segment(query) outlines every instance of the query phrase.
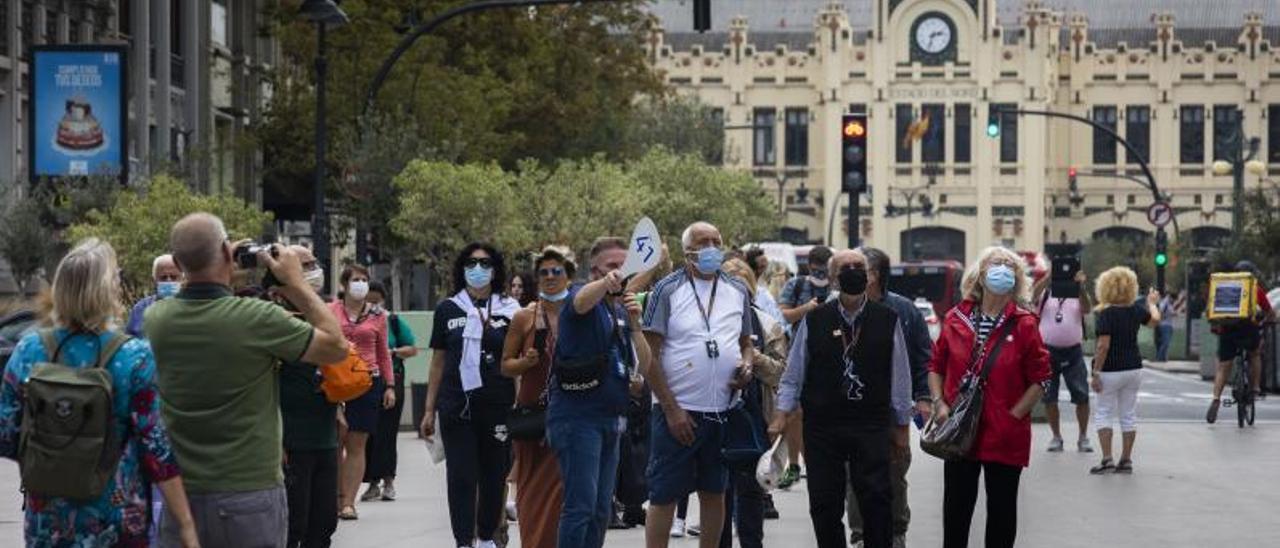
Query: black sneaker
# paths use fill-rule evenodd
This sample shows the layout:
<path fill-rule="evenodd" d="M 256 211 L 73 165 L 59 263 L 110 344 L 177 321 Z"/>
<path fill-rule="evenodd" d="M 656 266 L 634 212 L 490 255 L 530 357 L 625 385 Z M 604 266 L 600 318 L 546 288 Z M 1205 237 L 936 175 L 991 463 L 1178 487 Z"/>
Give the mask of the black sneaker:
<path fill-rule="evenodd" d="M 611 512 L 610 521 L 608 525 L 608 529 L 613 530 L 620 530 L 631 529 L 634 525 L 625 521 L 617 512 Z"/>
<path fill-rule="evenodd" d="M 1206 422 L 1213 425 L 1216 421 L 1221 401 L 1218 399 L 1213 399 L 1206 415 Z"/>
<path fill-rule="evenodd" d="M 637 526 L 644 527 L 646 524 L 646 513 L 642 507 L 636 507 L 634 508 L 628 508 L 622 512 L 622 521 L 632 527 Z"/>
<path fill-rule="evenodd" d="M 780 519 L 780 515 L 775 505 L 771 495 L 766 494 L 763 513 L 763 519 L 768 520 L 776 520 Z"/>
<path fill-rule="evenodd" d="M 801 472 L 799 465 L 790 465 L 784 472 L 779 482 L 778 488 L 784 490 L 788 489 L 800 480 Z"/>

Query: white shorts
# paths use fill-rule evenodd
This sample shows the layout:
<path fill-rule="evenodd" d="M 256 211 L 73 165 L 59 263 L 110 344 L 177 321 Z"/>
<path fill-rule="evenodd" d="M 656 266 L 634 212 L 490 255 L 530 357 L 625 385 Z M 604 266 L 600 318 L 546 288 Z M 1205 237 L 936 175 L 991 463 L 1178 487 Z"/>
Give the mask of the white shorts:
<path fill-rule="evenodd" d="M 1109 429 L 1113 427 L 1112 423 L 1118 415 L 1122 433 L 1136 431 L 1137 411 L 1137 397 L 1143 373 L 1141 369 L 1101 373 L 1102 392 L 1097 397 L 1094 409 L 1094 423 L 1096 429 Z"/>

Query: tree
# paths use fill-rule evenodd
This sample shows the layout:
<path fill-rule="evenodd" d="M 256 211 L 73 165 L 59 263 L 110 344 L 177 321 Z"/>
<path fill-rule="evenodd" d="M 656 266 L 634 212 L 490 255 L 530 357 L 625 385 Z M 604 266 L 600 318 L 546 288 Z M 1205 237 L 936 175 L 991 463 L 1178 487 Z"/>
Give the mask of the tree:
<path fill-rule="evenodd" d="M 44 226 L 41 221 L 42 205 L 30 194 L 22 193 L 17 183 L 0 190 L 3 199 L 0 203 L 0 254 L 8 264 L 16 282 L 20 294 L 24 293 L 29 283 L 54 254 L 57 240 L 52 231 Z"/>
<path fill-rule="evenodd" d="M 1135 271 L 1141 288 L 1154 287 L 1156 268 L 1154 263 L 1155 247 L 1153 238 L 1135 239 L 1096 238 L 1085 244 L 1082 253 L 1082 267 L 1092 281 L 1102 272 L 1116 266 L 1125 266 Z M 1170 261 L 1165 270 L 1166 290 L 1181 290 L 1185 284 L 1185 275 L 1186 265 L 1194 256 L 1189 233 L 1184 233 L 1178 238 L 1170 241 L 1168 252 Z"/>
<path fill-rule="evenodd" d="M 70 226 L 67 232 L 67 241 L 74 242 L 90 237 L 96 237 L 111 243 L 115 249 L 121 267 L 127 292 L 134 294 L 151 284 L 151 268 L 154 257 L 166 253 L 169 248 L 169 233 L 175 223 L 188 214 L 203 211 L 221 217 L 231 241 L 260 236 L 272 221 L 272 215 L 229 195 L 206 195 L 193 192 L 181 181 L 166 175 L 157 175 L 138 188 L 124 189 L 116 193 L 110 207 L 89 212 L 85 221 Z"/>
<path fill-rule="evenodd" d="M 628 237 L 641 215 L 643 192 L 638 183 L 622 166 L 598 156 L 588 160 L 562 162 L 553 168 L 531 161 L 521 162 L 513 191 L 517 199 L 518 221 L 524 225 L 517 248 L 533 252 L 547 245 L 565 245 L 580 253 L 585 253 L 596 238 L 603 236 Z"/>
<path fill-rule="evenodd" d="M 1226 245 L 1214 255 L 1214 262 L 1218 264 L 1234 264 L 1241 260 L 1249 260 L 1256 264 L 1262 272 L 1265 282 L 1273 282 L 1280 277 L 1280 181 L 1266 181 L 1257 188 L 1243 194 L 1243 208 L 1244 214 L 1242 233 L 1229 239 Z"/>
<path fill-rule="evenodd" d="M 682 97 L 653 97 L 640 102 L 630 122 L 626 127 L 623 152 L 628 157 L 640 157 L 655 146 L 662 146 L 678 154 L 691 154 L 701 158 L 706 163 L 712 165 L 724 165 L 725 136 L 723 120 L 712 107 L 700 102 L 695 96 Z"/>

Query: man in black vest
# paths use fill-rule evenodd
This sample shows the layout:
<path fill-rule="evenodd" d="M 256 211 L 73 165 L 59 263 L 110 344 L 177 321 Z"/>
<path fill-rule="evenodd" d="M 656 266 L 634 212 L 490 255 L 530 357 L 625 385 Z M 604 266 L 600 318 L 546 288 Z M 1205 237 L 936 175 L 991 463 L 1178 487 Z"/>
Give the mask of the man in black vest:
<path fill-rule="evenodd" d="M 862 512 L 865 548 L 890 548 L 892 543 L 891 483 L 889 463 L 891 430 L 900 420 L 909 420 L 912 411 L 910 366 L 904 335 L 896 313 L 886 306 L 866 299 L 867 267 L 864 255 L 848 250 L 832 256 L 829 269 L 839 283 L 840 297 L 809 312 L 796 327 L 786 371 L 781 381 L 777 410 L 769 432 L 776 436 L 782 432 L 788 416 L 802 405 L 806 463 L 809 467 L 809 508 L 819 548 L 846 547 L 847 537 L 842 520 L 847 486 L 852 483 Z"/>

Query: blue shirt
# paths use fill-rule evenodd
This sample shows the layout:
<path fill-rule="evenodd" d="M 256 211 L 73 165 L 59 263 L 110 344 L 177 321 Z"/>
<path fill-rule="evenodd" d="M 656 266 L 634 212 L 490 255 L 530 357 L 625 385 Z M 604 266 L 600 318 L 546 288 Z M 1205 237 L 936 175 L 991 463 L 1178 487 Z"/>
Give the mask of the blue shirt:
<path fill-rule="evenodd" d="M 794 411 L 799 405 L 801 391 L 803 387 L 809 358 L 807 344 L 808 328 L 806 318 L 798 322 L 787 364 L 780 383 L 777 404 L 777 410 L 784 412 Z M 913 410 L 911 395 L 911 374 L 907 349 L 900 319 L 894 329 L 892 361 L 891 405 L 897 424 L 901 426 L 910 424 Z M 855 313 L 849 313 L 844 306 L 840 306 L 839 310 L 845 323 L 853 325 L 862 312 L 861 308 Z"/>
<path fill-rule="evenodd" d="M 143 331 L 143 322 L 146 309 L 159 300 L 158 296 L 153 294 L 140 299 L 132 308 L 125 331 L 131 336 L 137 338 L 145 338 Z"/>
<path fill-rule="evenodd" d="M 579 285 L 571 289 L 561 309 L 555 353 L 555 360 L 577 359 L 607 353 L 613 367 L 602 373 L 600 387 L 581 393 L 567 393 L 559 390 L 554 365 L 549 383 L 548 421 L 577 418 L 621 417 L 625 415 L 629 401 L 628 389 L 629 371 L 635 361 L 626 311 L 620 306 L 614 306 L 611 314 L 606 297 L 585 314 L 578 314 L 571 303 L 583 286 Z"/>

